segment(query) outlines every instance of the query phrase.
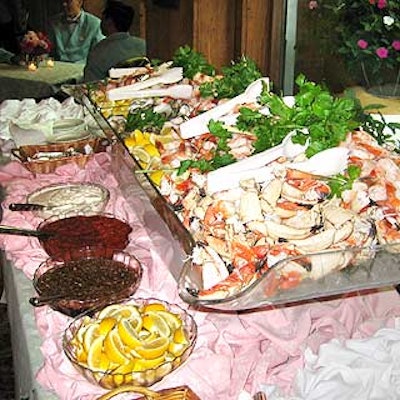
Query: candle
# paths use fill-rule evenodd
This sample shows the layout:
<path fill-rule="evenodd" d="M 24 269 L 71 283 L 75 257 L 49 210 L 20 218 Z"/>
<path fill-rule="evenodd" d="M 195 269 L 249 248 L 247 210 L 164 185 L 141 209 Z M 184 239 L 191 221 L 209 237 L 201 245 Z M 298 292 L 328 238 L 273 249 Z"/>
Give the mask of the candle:
<path fill-rule="evenodd" d="M 54 66 L 54 59 L 52 58 L 48 58 L 46 61 L 47 68 L 48 67 L 53 68 Z"/>
<path fill-rule="evenodd" d="M 38 67 L 37 66 L 35 62 L 31 61 L 29 62 L 27 67 L 29 71 L 36 71 Z"/>

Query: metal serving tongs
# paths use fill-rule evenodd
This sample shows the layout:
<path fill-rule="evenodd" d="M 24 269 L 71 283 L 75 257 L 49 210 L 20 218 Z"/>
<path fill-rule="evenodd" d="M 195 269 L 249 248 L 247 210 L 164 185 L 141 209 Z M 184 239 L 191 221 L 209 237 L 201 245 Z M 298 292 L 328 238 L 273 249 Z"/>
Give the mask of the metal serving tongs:
<path fill-rule="evenodd" d="M 39 230 L 35 230 L 20 228 L 9 226 L 4 225 L 0 225 L 0 234 L 18 235 L 23 236 L 31 236 L 40 238 L 45 239 L 50 237 L 54 235 L 54 233 L 50 232 L 46 232 Z"/>

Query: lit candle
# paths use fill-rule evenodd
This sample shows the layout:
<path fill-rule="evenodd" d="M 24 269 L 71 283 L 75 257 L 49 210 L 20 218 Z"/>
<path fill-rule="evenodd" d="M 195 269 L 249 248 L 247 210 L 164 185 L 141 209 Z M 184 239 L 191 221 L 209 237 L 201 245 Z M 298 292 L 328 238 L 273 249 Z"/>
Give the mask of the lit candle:
<path fill-rule="evenodd" d="M 53 68 L 54 66 L 54 59 L 52 58 L 47 58 L 46 63 L 47 67 Z"/>
<path fill-rule="evenodd" d="M 35 71 L 37 70 L 37 66 L 35 62 L 31 61 L 32 62 L 29 62 L 27 67 L 29 71 Z"/>

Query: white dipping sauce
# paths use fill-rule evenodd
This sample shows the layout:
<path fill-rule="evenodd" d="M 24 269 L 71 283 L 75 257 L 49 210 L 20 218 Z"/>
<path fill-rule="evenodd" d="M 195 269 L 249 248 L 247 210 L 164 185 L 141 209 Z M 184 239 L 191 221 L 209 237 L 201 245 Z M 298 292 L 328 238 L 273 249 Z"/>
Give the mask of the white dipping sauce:
<path fill-rule="evenodd" d="M 52 216 L 63 216 L 73 214 L 83 214 L 103 211 L 109 199 L 109 191 L 101 185 L 89 183 L 73 184 L 51 185 L 38 190 L 30 194 L 27 199 L 27 203 L 40 204 L 49 208 L 37 211 L 38 215 L 44 218 Z"/>

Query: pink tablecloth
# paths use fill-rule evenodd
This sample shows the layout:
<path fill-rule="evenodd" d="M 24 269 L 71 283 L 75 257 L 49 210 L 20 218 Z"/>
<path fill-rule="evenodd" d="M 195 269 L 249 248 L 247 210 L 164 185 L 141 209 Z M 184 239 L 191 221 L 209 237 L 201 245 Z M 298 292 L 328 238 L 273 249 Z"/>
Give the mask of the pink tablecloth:
<path fill-rule="evenodd" d="M 275 385 L 285 394 L 290 395 L 296 374 L 303 366 L 305 349 L 318 350 L 321 344 L 335 338 L 340 339 L 369 337 L 380 328 L 393 326 L 395 317 L 400 315 L 400 304 L 396 291 L 390 290 L 361 296 L 344 297 L 338 300 L 312 303 L 297 306 L 247 313 L 216 313 L 190 310 L 198 325 L 198 338 L 196 346 L 187 363 L 152 388 L 157 389 L 187 384 L 204 400 L 236 399 L 243 390 L 253 393 L 263 384 Z M 136 296 L 145 297 L 155 297 L 177 303 L 186 308 L 178 296 L 175 282 L 168 269 L 168 246 L 156 247 L 151 245 L 160 242 L 156 236 L 149 237 L 133 207 L 127 204 L 120 192 L 116 180 L 110 173 L 110 154 L 100 153 L 82 170 L 72 165 L 61 167 L 53 174 L 33 176 L 17 162 L 12 162 L 0 169 L 0 183 L 7 189 L 7 196 L 3 204 L 4 211 L 3 224 L 29 228 L 36 228 L 41 219 L 28 212 L 12 212 L 7 209 L 8 203 L 24 201 L 27 194 L 38 188 L 52 183 L 69 182 L 94 182 L 103 184 L 110 190 L 111 196 L 106 211 L 126 219 L 135 226 L 127 250 L 134 253 L 144 264 L 144 277 Z M 88 400 L 100 395 L 104 390 L 87 382 L 73 367 L 62 352 L 61 334 L 71 319 L 46 307 L 34 309 L 38 329 L 43 340 L 41 348 L 45 361 L 36 378 L 43 387 L 55 392 L 61 400 Z M 7 258 L 30 278 L 39 264 L 47 257 L 35 238 L 0 235 L 0 245 L 5 249 Z"/>

